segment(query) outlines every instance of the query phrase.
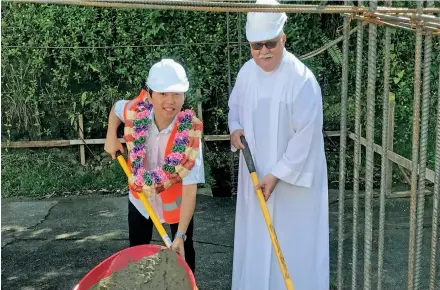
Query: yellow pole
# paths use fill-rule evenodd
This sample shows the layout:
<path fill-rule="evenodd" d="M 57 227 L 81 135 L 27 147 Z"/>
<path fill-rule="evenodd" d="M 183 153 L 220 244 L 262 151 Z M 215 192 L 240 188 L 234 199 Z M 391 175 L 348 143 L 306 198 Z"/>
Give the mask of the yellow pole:
<path fill-rule="evenodd" d="M 138 193 L 138 194 L 145 208 L 153 222 L 156 228 L 164 242 L 166 246 L 166 247 L 171 248 L 172 242 L 159 219 L 148 201 L 148 200 L 143 192 Z M 117 159 L 124 171 L 128 178 L 129 180 L 132 175 L 131 171 L 128 166 L 124 158 L 120 152 L 118 151 L 116 154 Z"/>
<path fill-rule="evenodd" d="M 294 290 L 294 287 L 292 281 L 288 272 L 286 264 L 280 247 L 272 221 L 270 217 L 264 197 L 263 193 L 260 189 L 256 189 L 256 193 L 264 218 L 271 239 L 284 280 L 285 281 L 286 289 L 290 290 Z M 241 136 L 241 141 L 244 146 L 243 153 L 250 173 L 253 185 L 255 186 L 259 184 L 258 178 L 253 160 L 247 143 L 244 136 Z"/>

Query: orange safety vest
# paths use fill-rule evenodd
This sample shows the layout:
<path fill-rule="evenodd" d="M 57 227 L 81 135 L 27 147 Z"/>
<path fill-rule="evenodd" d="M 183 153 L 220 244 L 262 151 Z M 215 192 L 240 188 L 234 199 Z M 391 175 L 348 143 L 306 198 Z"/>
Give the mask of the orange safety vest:
<path fill-rule="evenodd" d="M 163 207 L 163 217 L 166 223 L 171 224 L 179 223 L 180 218 L 180 208 L 182 200 L 182 179 L 177 172 L 169 175 L 169 178 L 173 184 L 165 189 L 164 185 L 156 187 L 156 192 L 161 196 Z M 126 103 L 123 112 L 123 117 L 125 121 L 124 130 L 124 140 L 126 141 L 128 152 L 128 165 L 131 171 L 130 151 L 133 147 L 134 136 L 132 137 L 134 116 L 136 116 L 135 112 L 137 107 L 140 102 L 144 101 L 148 93 L 146 90 L 142 89 L 138 97 Z M 166 146 L 164 158 L 172 152 L 173 143 L 178 127 L 178 122 L 176 122 L 173 128 Z M 194 165 L 194 161 L 186 156 L 184 156 L 183 169 L 188 173 Z M 192 148 L 197 149 L 199 148 L 200 140 L 200 136 L 192 136 L 190 139 L 190 144 Z M 197 118 L 193 118 L 192 130 L 194 129 L 201 132 L 202 124 Z M 137 188 L 135 192 L 129 185 L 130 194 L 131 193 L 135 199 L 140 199 L 137 192 L 143 191 L 141 187 Z"/>

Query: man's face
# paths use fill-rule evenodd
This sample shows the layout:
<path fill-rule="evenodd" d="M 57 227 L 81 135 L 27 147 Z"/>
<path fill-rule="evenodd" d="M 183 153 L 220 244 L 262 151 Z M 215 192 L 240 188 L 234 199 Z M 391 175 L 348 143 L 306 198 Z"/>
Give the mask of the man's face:
<path fill-rule="evenodd" d="M 274 39 L 258 42 L 251 42 L 250 44 L 251 50 L 251 54 L 254 60 L 260 68 L 261 67 L 264 71 L 268 72 L 272 71 L 277 68 L 280 63 L 283 52 L 286 37 L 284 33 L 283 35 Z"/>
<path fill-rule="evenodd" d="M 184 93 L 175 93 L 167 92 L 163 93 L 161 92 L 153 92 L 152 95 L 148 97 L 150 102 L 153 106 L 156 117 L 164 121 L 172 121 L 176 115 L 180 112 L 184 102 Z"/>

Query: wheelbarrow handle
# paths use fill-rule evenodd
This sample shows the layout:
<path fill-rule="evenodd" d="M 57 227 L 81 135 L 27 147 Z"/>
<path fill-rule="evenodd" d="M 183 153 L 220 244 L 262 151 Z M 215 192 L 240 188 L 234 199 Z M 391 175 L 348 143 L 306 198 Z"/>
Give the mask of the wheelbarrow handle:
<path fill-rule="evenodd" d="M 168 235 L 159 219 L 156 214 L 154 210 L 151 206 L 148 200 L 143 192 L 139 192 L 136 194 L 138 194 L 144 206 L 157 230 L 160 235 L 166 246 L 166 247 L 171 248 L 172 244 L 171 240 Z M 117 151 L 115 155 L 119 163 L 127 176 L 128 179 L 130 180 L 132 173 L 128 165 L 121 152 Z"/>
<path fill-rule="evenodd" d="M 287 267 L 285 263 L 284 257 L 279 244 L 275 230 L 270 217 L 264 197 L 263 193 L 260 189 L 256 189 L 256 193 L 265 221 L 277 258 L 286 285 L 286 289 L 293 290 L 294 288 L 293 284 L 288 271 Z M 245 146 L 242 150 L 253 184 L 255 187 L 259 183 L 254 162 L 247 142 L 244 136 L 241 136 L 241 143 Z"/>

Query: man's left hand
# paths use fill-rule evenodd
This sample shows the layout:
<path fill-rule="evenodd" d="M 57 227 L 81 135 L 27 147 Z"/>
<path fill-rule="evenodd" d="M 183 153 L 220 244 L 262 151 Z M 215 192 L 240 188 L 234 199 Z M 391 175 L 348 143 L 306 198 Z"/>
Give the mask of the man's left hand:
<path fill-rule="evenodd" d="M 257 183 L 256 189 L 261 189 L 264 195 L 266 201 L 269 199 L 276 185 L 279 180 L 278 178 L 271 174 L 267 174 L 259 183 L 258 185 Z"/>
<path fill-rule="evenodd" d="M 175 251 L 184 259 L 185 259 L 184 244 L 184 242 L 182 238 L 180 237 L 176 237 L 173 242 L 172 245 L 171 249 Z"/>

